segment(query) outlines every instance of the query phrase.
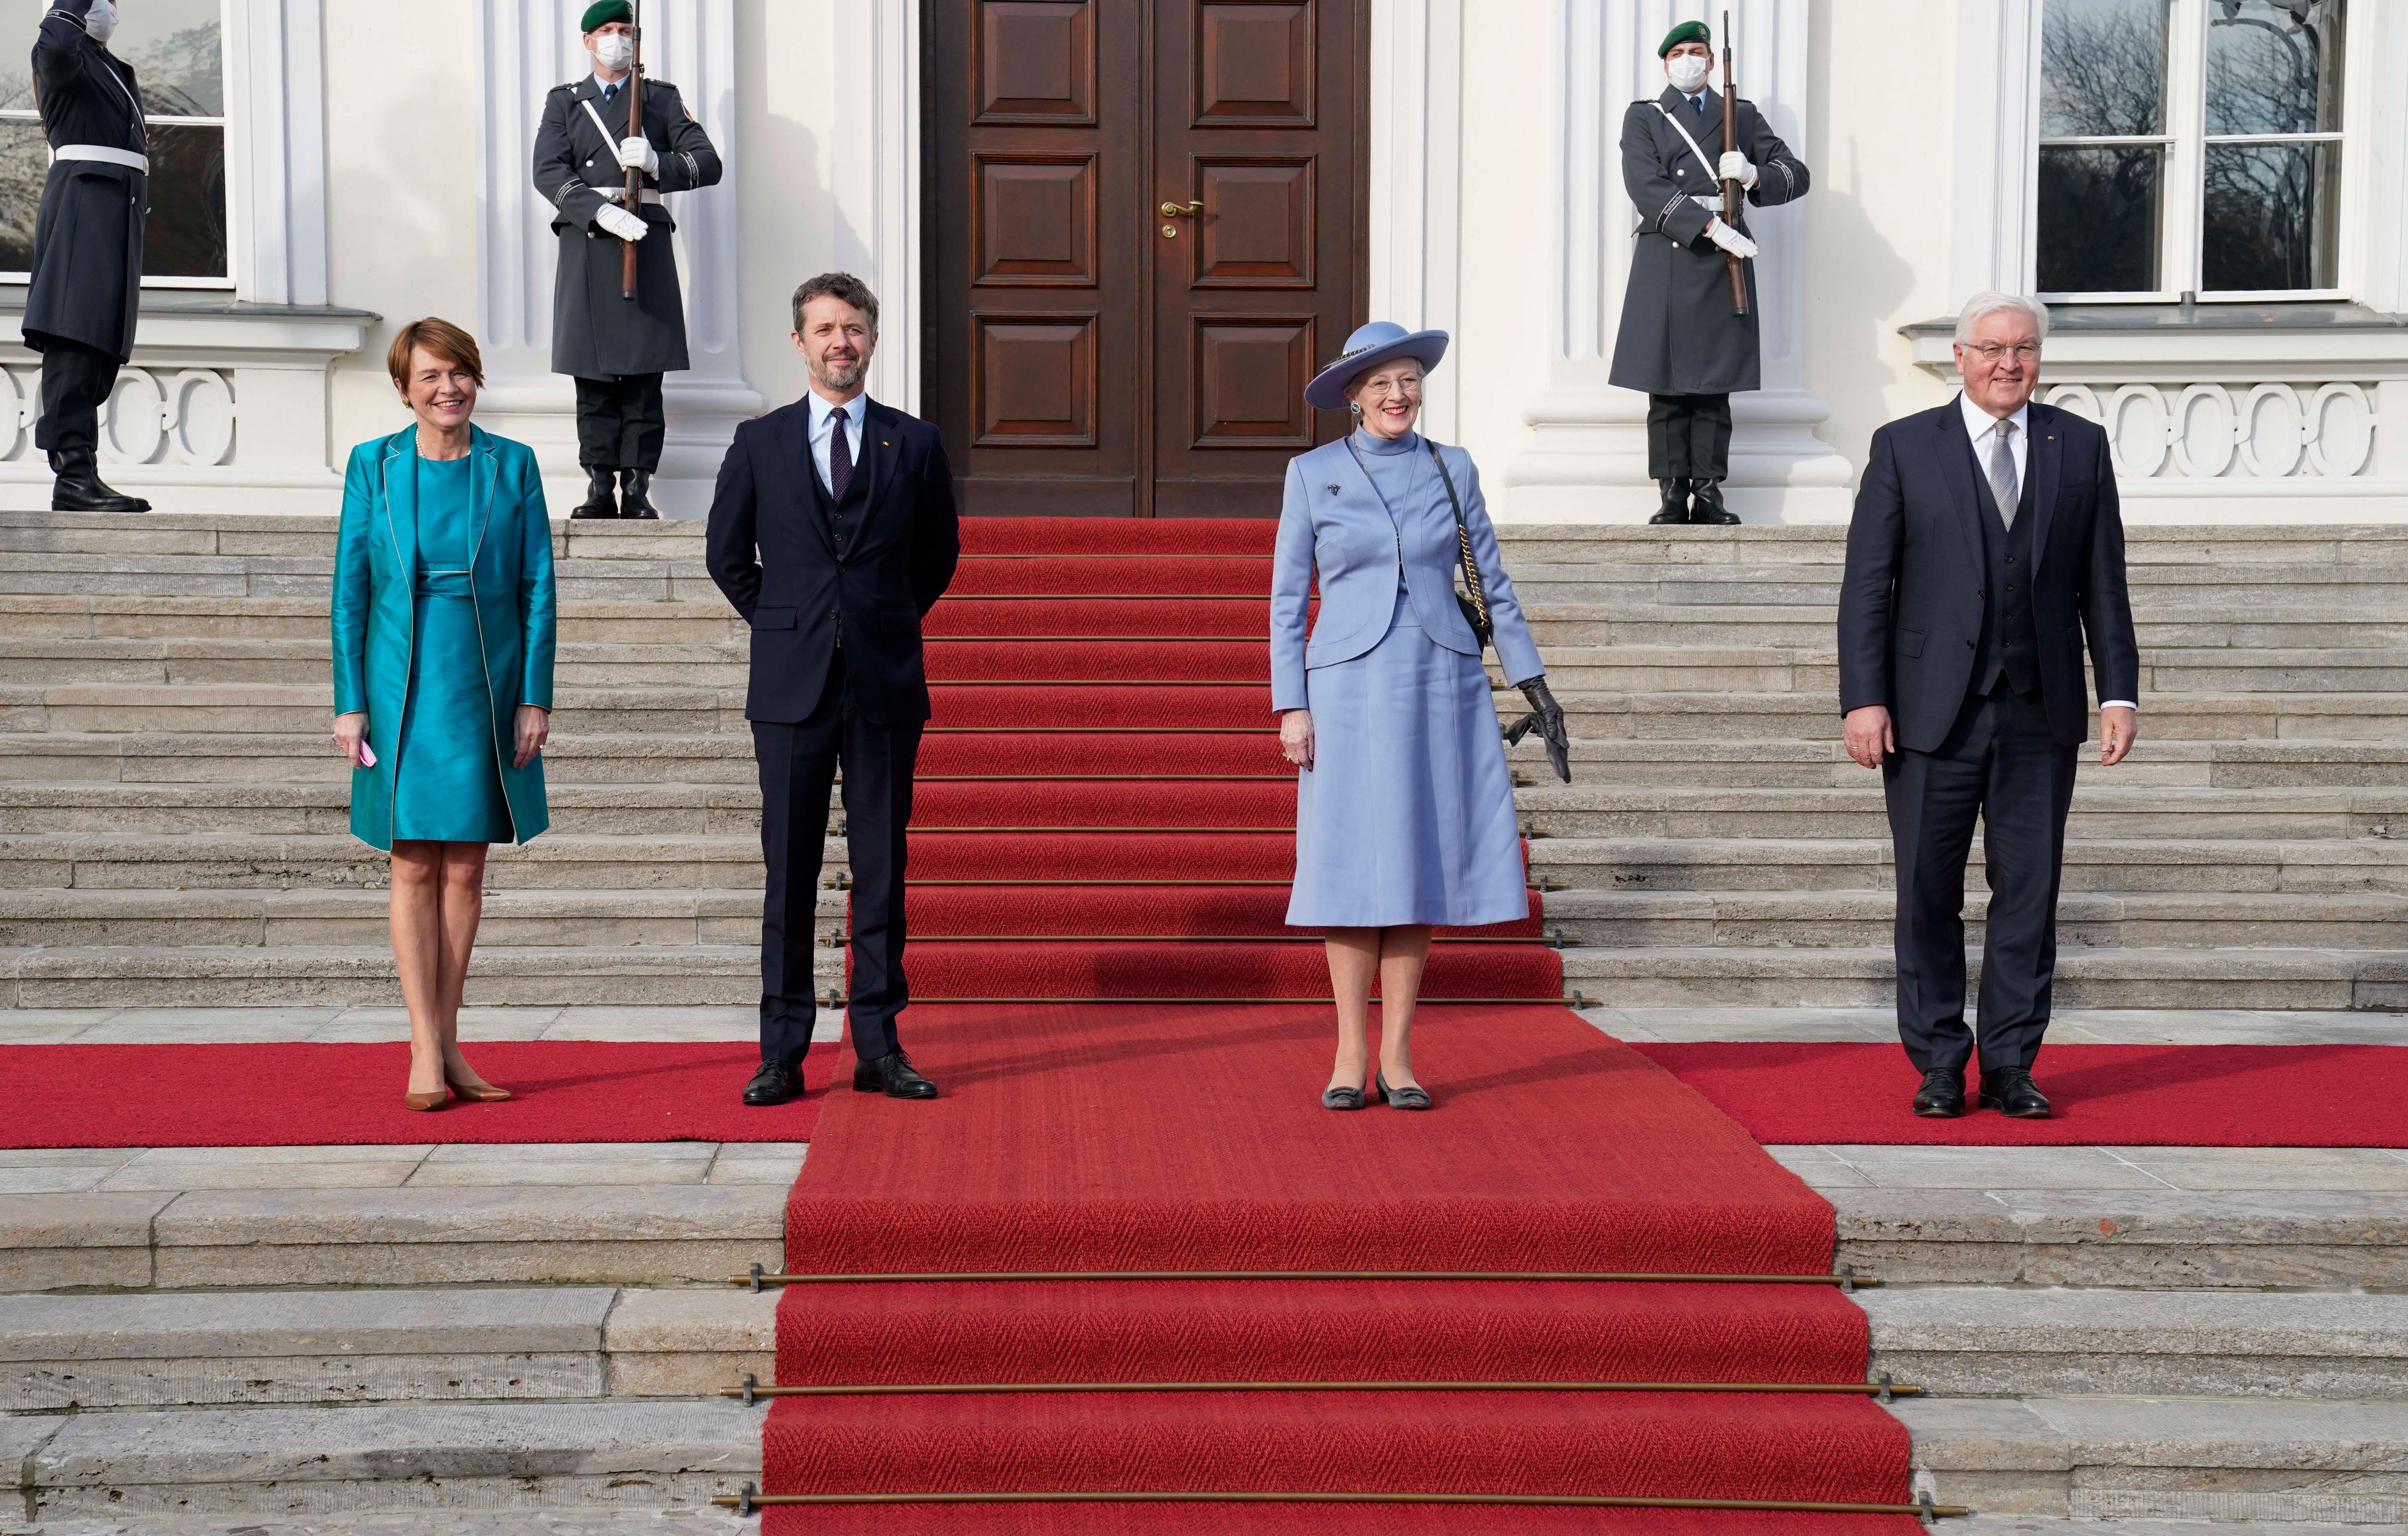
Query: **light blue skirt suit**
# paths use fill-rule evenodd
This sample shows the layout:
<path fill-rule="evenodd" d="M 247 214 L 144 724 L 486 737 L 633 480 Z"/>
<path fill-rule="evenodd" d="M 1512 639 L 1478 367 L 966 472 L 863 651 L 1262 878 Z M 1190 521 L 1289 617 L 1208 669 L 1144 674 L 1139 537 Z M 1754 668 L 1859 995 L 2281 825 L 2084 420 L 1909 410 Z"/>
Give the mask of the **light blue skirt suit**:
<path fill-rule="evenodd" d="M 353 769 L 351 820 L 353 835 L 381 850 L 400 840 L 524 843 L 549 825 L 541 758 L 513 768 L 516 710 L 523 704 L 552 708 L 556 610 L 551 529 L 534 452 L 526 446 L 471 426 L 471 450 L 462 461 L 428 461 L 419 457 L 414 426 L 355 447 L 348 465 L 331 608 L 335 711 L 366 711 L 374 766 Z"/>
<path fill-rule="evenodd" d="M 1498 721 L 1476 638 L 1455 600 L 1459 536 L 1443 482 L 1418 434 L 1390 442 L 1360 431 L 1294 458 L 1288 470 L 1275 554 L 1269 623 L 1273 710 L 1310 709 L 1316 737 L 1314 765 L 1299 770 L 1296 875 L 1285 922 L 1299 926 L 1473 926 L 1519 920 L 1528 915 L 1525 868 Z M 1456 447 L 1440 447 L 1461 502 L 1504 673 L 1516 685 L 1543 669 L 1501 559 L 1469 454 Z M 1321 604 L 1308 634 L 1309 603 L 1317 574 Z"/>

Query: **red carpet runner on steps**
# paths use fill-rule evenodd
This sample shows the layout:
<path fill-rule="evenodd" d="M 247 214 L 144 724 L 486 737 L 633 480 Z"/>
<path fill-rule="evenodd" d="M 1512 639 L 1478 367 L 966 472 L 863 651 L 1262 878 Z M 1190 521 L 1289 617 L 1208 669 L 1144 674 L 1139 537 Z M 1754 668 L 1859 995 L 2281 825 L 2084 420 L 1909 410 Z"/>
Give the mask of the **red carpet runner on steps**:
<path fill-rule="evenodd" d="M 764 1427 L 767 1492 L 822 1495 L 1151 1492 L 1569 1495 L 1898 1504 L 1907 1497 L 1905 1431 L 1863 1396 L 1735 1391 L 1735 1386 L 1863 1383 L 1864 1315 L 1829 1285 L 1516 1280 L 1503 1270 L 1826 1276 L 1833 1260 L 1831 1210 L 1693 1091 L 1559 1007 L 1562 972 L 1539 919 L 1440 939 L 1415 1055 L 1437 1112 L 1332 1114 L 1317 1106 L 1333 1041 L 1320 944 L 1281 926 L 1292 862 L 1293 776 L 1278 757 L 1266 682 L 1267 524 L 993 521 L 968 524 L 962 575 L 927 626 L 936 699 L 912 837 L 910 1045 L 946 1093 L 928 1105 L 832 1093 L 788 1211 L 787 1269 L 819 1276 L 1109 1272 L 1111 1279 L 852 1280 L 790 1285 L 779 1306 L 778 1384 L 796 1387 L 1112 1385 L 1112 1391 L 806 1395 L 778 1398 Z M 1443 1531 L 1910 1532 L 1904 1516 L 1378 1503 L 914 1503 L 775 1506 L 767 1532 Z M 1188 1278 L 1195 1271 L 1300 1270 L 1498 1273 L 1499 1278 L 1331 1280 Z M 1704 1390 L 1596 1391 L 1549 1384 L 1685 1384 Z"/>

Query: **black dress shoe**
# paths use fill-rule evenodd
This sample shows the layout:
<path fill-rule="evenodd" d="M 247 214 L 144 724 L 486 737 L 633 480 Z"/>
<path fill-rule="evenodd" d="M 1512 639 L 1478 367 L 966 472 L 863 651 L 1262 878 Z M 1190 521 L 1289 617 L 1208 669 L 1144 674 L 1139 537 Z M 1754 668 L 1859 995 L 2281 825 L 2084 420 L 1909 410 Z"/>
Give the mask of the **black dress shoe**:
<path fill-rule="evenodd" d="M 616 470 L 607 467 L 588 467 L 589 487 L 587 498 L 569 514 L 573 520 L 616 519 L 620 515 L 616 499 Z"/>
<path fill-rule="evenodd" d="M 1660 510 L 1649 520 L 1652 525 L 1685 524 L 1690 521 L 1689 507 L 1689 481 L 1679 477 L 1659 481 L 1661 502 Z"/>
<path fill-rule="evenodd" d="M 742 1094 L 742 1102 L 748 1106 L 762 1107 L 781 1104 L 804 1093 L 804 1076 L 798 1065 L 792 1067 L 781 1062 L 765 1061 L 746 1085 Z"/>
<path fill-rule="evenodd" d="M 51 510 L 70 511 L 138 512 L 150 510 L 149 501 L 119 493 L 99 479 L 94 449 L 51 451 L 48 456 L 55 477 Z"/>
<path fill-rule="evenodd" d="M 1723 499 L 1719 480 L 1698 480 L 1692 482 L 1692 502 L 1689 521 L 1696 524 L 1717 525 L 1737 525 L 1742 521 L 1728 510 Z"/>
<path fill-rule="evenodd" d="M 1953 1118 L 1962 1114 L 1965 1107 L 1964 1079 L 1961 1071 L 1936 1069 L 1926 1071 L 1913 1100 L 1913 1112 L 1920 1117 Z"/>
<path fill-rule="evenodd" d="M 658 520 L 658 512 L 649 498 L 649 490 L 652 476 L 651 472 L 638 469 L 623 469 L 620 473 L 620 517 L 629 520 Z"/>
<path fill-rule="evenodd" d="M 2010 1118 L 2050 1118 L 2051 1104 L 2036 1086 L 2028 1070 L 2022 1068 L 2000 1068 L 1985 1070 L 1982 1075 L 1979 1100 L 1980 1107 L 1997 1110 Z"/>
<path fill-rule="evenodd" d="M 915 1069 L 904 1052 L 899 1048 L 880 1058 L 856 1062 L 853 1084 L 855 1093 L 883 1093 L 886 1097 L 910 1099 L 924 1099 L 938 1097 L 938 1087 Z"/>

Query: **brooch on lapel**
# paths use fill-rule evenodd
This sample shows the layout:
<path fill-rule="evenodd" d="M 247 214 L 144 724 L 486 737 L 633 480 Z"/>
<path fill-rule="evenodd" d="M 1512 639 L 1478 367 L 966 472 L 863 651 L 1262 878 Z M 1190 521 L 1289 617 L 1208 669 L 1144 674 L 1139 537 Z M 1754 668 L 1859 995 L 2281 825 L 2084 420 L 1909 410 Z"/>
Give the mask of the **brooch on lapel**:
<path fill-rule="evenodd" d="M 1328 482 L 1326 486 L 1326 491 L 1332 495 L 1336 495 L 1340 493 L 1341 487 L 1336 482 Z"/>

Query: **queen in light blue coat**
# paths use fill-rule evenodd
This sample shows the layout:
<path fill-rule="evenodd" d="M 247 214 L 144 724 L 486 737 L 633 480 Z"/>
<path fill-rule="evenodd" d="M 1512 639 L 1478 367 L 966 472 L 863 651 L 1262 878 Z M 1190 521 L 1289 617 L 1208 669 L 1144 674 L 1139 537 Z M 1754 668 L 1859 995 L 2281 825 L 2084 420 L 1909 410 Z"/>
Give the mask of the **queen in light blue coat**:
<path fill-rule="evenodd" d="M 1420 1110 L 1431 1102 L 1412 1075 L 1409 1031 L 1434 926 L 1470 926 L 1526 919 L 1529 901 L 1511 783 L 1481 642 L 1456 595 L 1467 549 L 1501 668 L 1543 714 L 1554 710 L 1538 653 L 1501 561 L 1470 457 L 1461 449 L 1433 445 L 1414 432 L 1426 372 L 1443 357 L 1447 336 L 1374 322 L 1350 336 L 1347 353 L 1312 380 L 1305 399 L 1320 409 L 1348 408 L 1357 423 L 1350 436 L 1298 455 L 1289 466 L 1274 560 L 1270 625 L 1271 678 L 1283 753 L 1299 768 L 1296 875 L 1286 922 L 1325 930 L 1340 1039 L 1324 1106 L 1352 1111 L 1364 1103 L 1367 1073 L 1390 1104 Z M 1383 998 L 1380 1063 L 1373 1074 L 1368 1038 L 1369 994 L 1375 973 Z M 1316 576 L 1320 608 L 1307 624 Z"/>
<path fill-rule="evenodd" d="M 465 974 L 479 926 L 487 845 L 529 840 L 549 825 L 541 761 L 552 700 L 555 612 L 551 526 L 534 453 L 525 445 L 488 434 L 469 422 L 482 376 L 475 339 L 449 323 L 428 318 L 403 327 L 387 359 L 396 388 L 418 420 L 398 433 L 358 445 L 347 468 L 330 612 L 336 747 L 351 760 L 351 828 L 358 838 L 392 854 L 390 919 L 399 981 L 411 1021 L 412 1058 L 407 1107 L 436 1110 L 452 1096 L 483 1101 L 509 1097 L 469 1069 L 456 1041 Z"/>

